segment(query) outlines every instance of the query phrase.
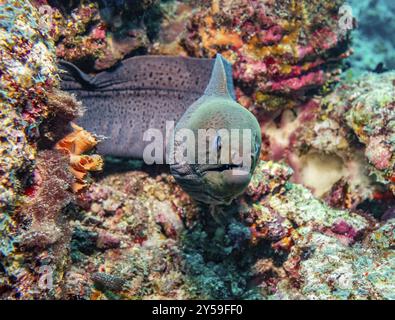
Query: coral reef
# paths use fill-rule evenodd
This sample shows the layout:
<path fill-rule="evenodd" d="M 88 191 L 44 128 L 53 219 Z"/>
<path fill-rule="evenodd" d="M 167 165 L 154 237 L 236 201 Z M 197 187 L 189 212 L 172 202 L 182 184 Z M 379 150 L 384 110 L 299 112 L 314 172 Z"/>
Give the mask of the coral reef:
<path fill-rule="evenodd" d="M 289 252 L 281 267 L 266 258 L 257 260 L 254 269 L 259 277 L 263 277 L 263 281 L 259 286 L 269 299 L 393 299 L 394 279 L 395 275 L 393 267 L 394 257 L 392 245 L 394 238 L 394 219 L 380 226 L 374 219 L 343 210 L 334 210 L 315 199 L 305 187 L 285 181 L 290 171 L 270 162 L 261 164 L 260 168 L 268 177 L 270 172 L 284 172 L 278 178 L 278 184 L 274 192 L 260 199 L 259 203 L 254 203 L 253 210 L 248 213 L 253 227 L 254 233 L 258 238 L 272 241 L 272 247 L 278 250 Z"/>
<path fill-rule="evenodd" d="M 36 161 L 32 184 L 29 188 L 27 196 L 29 198 L 25 202 L 21 211 L 21 219 L 31 220 L 28 231 L 23 234 L 20 241 L 20 246 L 29 249 L 36 247 L 40 247 L 44 248 L 58 241 L 61 234 L 59 228 L 64 227 L 64 223 L 57 223 L 61 210 L 67 206 L 73 199 L 73 195 L 70 189 L 74 179 L 70 171 L 67 169 L 68 161 L 67 157 L 58 151 L 43 151 L 39 152 Z"/>
<path fill-rule="evenodd" d="M 99 299 L 123 298 L 134 299 L 162 297 L 173 298 L 187 297 L 183 287 L 182 262 L 181 252 L 177 244 L 186 225 L 191 223 L 197 209 L 175 183 L 171 176 L 160 174 L 155 177 L 140 171 L 132 171 L 120 174 L 113 174 L 103 178 L 99 183 L 95 183 L 87 190 L 79 195 L 79 204 L 84 209 L 74 222 L 74 229 L 71 244 L 72 269 L 65 277 L 65 285 L 69 290 L 68 297 L 73 298 L 79 295 L 84 298 Z M 84 292 L 77 289 L 83 286 Z M 75 282 L 76 278 L 84 281 Z"/>
<path fill-rule="evenodd" d="M 370 165 L 369 169 L 370 174 L 374 174 L 377 181 L 383 183 L 393 182 L 394 178 L 395 159 L 394 156 L 395 147 L 394 143 L 395 133 L 395 72 L 389 72 L 381 74 L 368 74 L 351 83 L 346 83 L 338 88 L 335 92 L 324 99 L 321 118 L 327 118 L 340 124 L 346 124 L 358 140 L 358 142 L 364 145 L 364 154 Z M 317 121 L 316 127 L 325 127 L 324 121 Z M 320 141 L 316 141 L 315 145 L 320 147 Z M 338 145 L 333 148 L 338 150 Z"/>
<path fill-rule="evenodd" d="M 335 91 L 300 108 L 293 112 L 285 111 L 276 119 L 269 119 L 261 123 L 266 142 L 267 158 L 276 160 L 284 159 L 291 165 L 295 172 L 293 181 L 302 183 L 310 188 L 314 194 L 327 200 L 332 206 L 342 208 L 354 208 L 368 199 L 382 200 L 384 197 L 393 202 L 393 197 L 386 196 L 387 190 L 393 190 L 394 152 L 393 142 L 394 120 L 394 72 L 381 73 L 369 73 L 356 80 L 343 80 L 337 87 Z M 319 174 L 322 179 L 315 179 Z"/>
<path fill-rule="evenodd" d="M 393 219 L 380 225 L 372 218 L 344 210 L 332 209 L 313 197 L 310 191 L 299 185 L 289 182 L 292 172 L 287 166 L 272 162 L 261 162 L 245 196 L 239 199 L 235 206 L 223 208 L 229 218 L 224 225 L 217 224 L 205 208 L 196 206 L 168 174 L 136 170 L 105 176 L 79 196 L 79 203 L 84 209 L 74 222 L 71 251 L 72 269 L 66 273 L 63 286 L 67 291 L 67 298 L 114 299 L 169 299 L 190 298 L 233 299 L 273 299 L 284 298 L 315 299 L 319 298 L 340 299 L 350 298 L 365 299 L 392 298 L 393 273 L 393 244 L 394 238 Z"/>
<path fill-rule="evenodd" d="M 188 22 L 188 31 L 181 41 L 188 54 L 199 57 L 213 57 L 218 51 L 233 64 L 238 98 L 242 104 L 254 110 L 273 110 L 294 107 L 304 103 L 311 97 L 311 93 L 336 80 L 341 60 L 348 55 L 348 32 L 352 27 L 341 23 L 343 18 L 341 9 L 344 1 L 225 1 L 213 0 L 202 6 Z"/>
<path fill-rule="evenodd" d="M 74 97 L 59 90 L 59 80 L 54 43 L 50 35 L 49 26 L 36 9 L 27 1 L 8 0 L 0 4 L 0 89 L 1 105 L 0 116 L 2 120 L 0 152 L 0 232 L 1 236 L 0 247 L 0 293 L 9 298 L 44 298 L 55 297 L 59 289 L 57 285 L 67 264 L 68 256 L 67 252 L 71 237 L 68 216 L 72 212 L 74 177 L 69 169 L 70 161 L 72 166 L 79 161 L 63 152 L 52 149 L 61 137 L 70 131 L 69 122 L 81 114 L 81 106 Z M 85 160 L 90 160 L 89 156 L 79 156 Z M 93 145 L 79 152 L 88 151 Z M 96 162 L 101 163 L 97 157 Z"/>
<path fill-rule="evenodd" d="M 160 22 L 164 14 L 160 2 L 151 0 L 141 1 L 99 1 L 79 1 L 75 2 L 61 1 L 35 1 L 36 6 L 50 26 L 50 33 L 56 44 L 56 52 L 58 57 L 74 63 L 86 71 L 98 71 L 109 68 L 127 56 L 139 54 L 147 52 L 152 40 L 159 31 Z"/>
<path fill-rule="evenodd" d="M 148 54 L 179 56 L 177 55 L 187 56 L 188 54 L 182 44 L 182 40 L 184 36 L 188 23 L 196 9 L 204 5 L 204 1 L 199 1 L 189 0 L 185 1 L 175 0 L 165 1 L 161 0 L 160 4 L 162 15 L 161 21 L 157 35 L 152 40 L 152 44 L 148 49 Z"/>
<path fill-rule="evenodd" d="M 202 2 L 169 0 L 167 1 L 77 1 L 70 5 L 57 1 L 36 1 L 36 5 L 51 27 L 51 34 L 55 39 L 58 57 L 71 61 L 87 72 L 95 72 L 112 67 L 119 61 L 128 56 L 148 53 L 155 54 L 187 55 L 197 57 L 212 57 L 219 51 L 233 64 L 239 102 L 254 110 L 275 110 L 304 104 L 314 93 L 337 80 L 341 61 L 349 55 L 348 44 L 348 34 L 354 24 L 343 24 L 343 1 L 304 1 L 300 2 L 278 1 L 253 1 L 215 0 Z"/>
<path fill-rule="evenodd" d="M 395 299 L 394 140 L 394 73 L 370 73 L 352 82 L 345 74 L 342 82 L 334 88 L 342 62 L 349 54 L 348 32 L 354 23 L 342 25 L 343 1 L 269 1 L 223 0 L 201 1 L 73 1 L 39 0 L 34 1 L 0 0 L 0 117 L 3 121 L 0 136 L 0 298 L 11 299 L 382 299 Z M 88 172 L 102 169 L 103 160 L 91 150 L 98 142 L 98 138 L 70 122 L 82 113 L 82 105 L 71 96 L 60 91 L 55 56 L 71 61 L 90 73 L 109 68 L 127 56 L 138 54 L 179 54 L 210 58 L 219 51 L 232 62 L 239 101 L 259 115 L 264 141 L 260 162 L 245 193 L 230 206 L 217 207 L 215 212 L 192 201 L 175 182 L 166 168 L 145 166 L 134 160 L 106 159 L 104 172 L 93 182 Z M 378 6 L 377 2 L 365 1 L 360 6 Z M 350 62 L 359 69 L 358 57 Z M 371 12 L 361 10 L 361 14 L 374 16 Z M 389 67 L 389 50 L 384 62 Z M 365 66 L 374 62 L 359 60 Z"/>
<path fill-rule="evenodd" d="M 58 287 L 68 260 L 68 244 L 71 238 L 71 231 L 65 211 L 68 205 L 73 201 L 74 197 L 70 187 L 74 180 L 73 176 L 68 170 L 68 158 L 57 150 L 46 150 L 38 153 L 35 163 L 32 185 L 28 187 L 26 194 L 27 199 L 15 213 L 12 217 L 18 227 L 11 234 L 16 242 L 12 253 L 0 260 L 4 274 L 1 274 L 3 295 L 8 298 L 21 299 L 51 298 L 57 296 Z"/>
<path fill-rule="evenodd" d="M 236 298 L 253 299 L 273 299 L 284 298 L 315 299 L 319 298 L 340 299 L 350 298 L 365 299 L 392 298 L 394 281 L 393 258 L 394 225 L 392 220 L 379 225 L 374 219 L 344 210 L 332 209 L 313 197 L 310 191 L 300 185 L 289 182 L 292 172 L 289 167 L 277 163 L 261 161 L 246 194 L 234 206 L 221 208 L 229 218 L 225 225 L 217 224 L 205 208 L 196 206 L 167 173 L 136 170 L 105 176 L 79 196 L 79 205 L 84 208 L 74 222 L 71 250 L 72 268 L 65 275 L 64 286 L 67 298 L 114 299 L 169 299 L 190 298 L 232 299 Z"/>
<path fill-rule="evenodd" d="M 279 289 L 273 298 L 291 299 L 295 298 L 320 299 L 394 299 L 394 286 L 395 274 L 393 266 L 395 262 L 394 253 L 389 244 L 394 241 L 394 220 L 391 221 L 374 232 L 367 239 L 367 244 L 357 244 L 351 247 L 343 246 L 337 239 L 320 233 L 313 232 L 307 237 L 297 242 L 291 253 L 289 260 L 295 259 L 300 261 L 298 267 L 298 273 L 304 281 L 300 293 L 285 288 L 289 285 L 288 280 L 283 281 L 278 284 Z M 301 252 L 308 252 L 308 258 L 300 260 Z M 382 245 L 379 239 L 387 232 L 384 240 L 389 242 Z"/>
<path fill-rule="evenodd" d="M 0 95 L 1 101 L 0 116 L 2 120 L 0 135 L 0 211 L 11 210 L 16 204 L 18 191 L 23 187 L 20 179 L 23 172 L 27 171 L 29 163 L 35 158 L 35 144 L 38 134 L 38 127 L 48 111 L 45 102 L 48 93 L 57 82 L 53 42 L 50 39 L 38 25 L 38 14 L 28 2 L 8 1 L 0 6 Z"/>

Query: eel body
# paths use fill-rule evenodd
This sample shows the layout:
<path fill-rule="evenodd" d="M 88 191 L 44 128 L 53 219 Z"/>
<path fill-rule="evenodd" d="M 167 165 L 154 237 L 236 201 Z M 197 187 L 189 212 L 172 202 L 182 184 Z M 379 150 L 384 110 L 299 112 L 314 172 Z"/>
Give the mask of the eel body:
<path fill-rule="evenodd" d="M 89 131 L 105 138 L 98 147 L 100 154 L 142 159 L 144 149 L 148 143 L 143 141 L 143 133 L 150 128 L 155 128 L 161 130 L 165 134 L 166 121 L 177 121 L 193 103 L 203 95 L 210 79 L 214 63 L 213 59 L 201 59 L 178 57 L 154 56 L 140 56 L 130 58 L 123 61 L 114 70 L 102 72 L 93 77 L 83 73 L 70 63 L 62 62 L 63 66 L 69 73 L 62 75 L 62 89 L 74 93 L 83 103 L 86 110 L 77 123 Z"/>

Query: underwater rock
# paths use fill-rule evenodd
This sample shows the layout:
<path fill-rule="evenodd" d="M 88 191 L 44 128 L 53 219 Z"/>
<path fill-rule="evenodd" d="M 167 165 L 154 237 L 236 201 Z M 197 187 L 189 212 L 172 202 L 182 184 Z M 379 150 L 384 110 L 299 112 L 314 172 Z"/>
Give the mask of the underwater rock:
<path fill-rule="evenodd" d="M 395 150 L 395 72 L 389 72 L 378 75 L 376 74 L 368 74 L 349 86 L 345 86 L 338 89 L 337 94 L 341 97 L 348 97 L 348 102 L 345 108 L 345 112 L 344 117 L 349 127 L 352 128 L 359 141 L 366 146 L 365 151 L 365 155 L 369 162 L 371 174 L 374 174 L 378 182 L 385 183 L 392 183 L 392 189 L 394 188 L 395 172 L 395 158 L 394 154 Z"/>
<path fill-rule="evenodd" d="M 50 26 L 50 33 L 56 44 L 56 52 L 58 57 L 74 63 L 87 72 L 108 69 L 127 56 L 144 53 L 151 43 L 151 39 L 157 34 L 162 14 L 159 1 L 133 1 L 129 0 L 121 1 L 82 1 L 75 2 L 70 6 L 61 1 L 35 1 L 36 6 Z"/>
<path fill-rule="evenodd" d="M 302 1 L 298 2 L 280 1 L 205 1 L 200 3 L 175 1 L 35 1 L 37 11 L 26 1 L 10 0 L 0 7 L 0 76 L 1 116 L 4 124 L 0 133 L 0 286 L 0 297 L 10 299 L 271 299 L 395 299 L 394 214 L 391 205 L 383 206 L 383 213 L 374 214 L 370 207 L 361 214 L 359 203 L 379 197 L 384 201 L 393 185 L 393 91 L 394 73 L 366 76 L 355 82 L 343 83 L 325 98 L 313 96 L 336 80 L 340 61 L 348 55 L 348 32 L 340 29 L 339 14 L 343 1 Z M 219 220 L 224 215 L 223 225 L 216 222 L 207 207 L 194 203 L 164 168 L 148 168 L 132 161 L 107 159 L 107 170 L 93 185 L 87 174 L 90 169 L 99 169 L 103 161 L 89 150 L 97 144 L 97 138 L 78 127 L 70 127 L 70 122 L 81 113 L 81 105 L 71 96 L 59 90 L 54 45 L 49 36 L 56 38 L 58 56 L 78 63 L 90 71 L 108 68 L 126 56 L 143 52 L 211 56 L 220 51 L 234 63 L 239 100 L 246 106 L 257 111 L 277 110 L 273 114 L 260 117 L 264 139 L 261 157 L 276 161 L 261 161 L 245 193 L 231 206 L 217 208 Z M 302 170 L 321 160 L 321 154 L 330 166 L 307 172 Z M 318 184 L 328 179 L 325 185 L 303 185 L 296 183 L 312 177 Z M 186 24 L 187 32 L 168 32 L 182 29 Z M 278 160 L 286 160 L 290 166 Z"/>
<path fill-rule="evenodd" d="M 304 227 L 308 226 L 314 230 L 319 230 L 323 232 L 328 233 L 348 243 L 352 243 L 356 241 L 369 226 L 370 222 L 357 214 L 348 211 L 332 209 L 314 197 L 310 191 L 301 185 L 289 182 L 290 174 L 281 179 L 274 190 L 267 194 L 263 193 L 260 198 L 256 198 L 250 211 L 244 212 L 244 218 L 250 222 L 255 240 L 260 238 L 278 242 L 273 246 L 281 245 L 294 241 L 293 237 L 298 237 L 295 226 L 300 227 Z M 261 161 L 256 174 L 271 172 L 273 173 L 290 170 L 287 166 L 268 162 Z M 289 250 L 290 246 L 283 248 Z"/>
<path fill-rule="evenodd" d="M 171 1 L 161 1 L 160 4 L 162 15 L 158 31 L 151 45 L 148 49 L 148 53 L 154 55 L 189 56 L 182 44 L 182 41 L 188 22 L 191 18 L 195 9 L 204 5 L 204 2 L 198 1 L 169 0 Z"/>
<path fill-rule="evenodd" d="M 0 278 L 6 289 L 4 293 L 9 299 L 27 299 L 56 297 L 60 295 L 59 283 L 69 262 L 68 253 L 72 230 L 69 221 L 69 215 L 75 214 L 73 207 L 74 195 L 71 188 L 74 183 L 74 177 L 69 169 L 70 159 L 60 151 L 52 150 L 59 139 L 70 131 L 70 121 L 82 114 L 81 105 L 75 98 L 59 89 L 59 80 L 54 43 L 51 37 L 48 23 L 28 1 L 11 0 L 3 2 L 0 7 L 0 89 L 1 108 L 0 113 L 3 125 L 0 131 L 1 140 L 0 149 L 0 209 L 1 213 L 0 228 L 1 238 L 0 245 L 2 271 Z"/>
<path fill-rule="evenodd" d="M 120 240 L 115 236 L 109 233 L 105 232 L 100 232 L 98 235 L 96 246 L 100 249 L 111 249 L 118 248 L 120 245 Z"/>
<path fill-rule="evenodd" d="M 14 279 L 8 293 L 8 298 L 33 299 L 55 297 L 59 294 L 59 284 L 63 272 L 68 263 L 68 246 L 71 239 L 71 227 L 67 218 L 67 206 L 74 200 L 74 195 L 70 189 L 75 177 L 68 171 L 68 158 L 56 150 L 38 151 L 34 172 L 34 179 L 24 202 L 12 216 L 17 226 L 12 234 L 15 240 L 15 249 L 1 262 L 6 271 L 5 276 L 9 279 Z"/>
<path fill-rule="evenodd" d="M 235 84 L 238 89 L 237 94 L 240 103 L 254 110 L 275 110 L 280 108 L 295 107 L 310 98 L 309 92 L 322 88 L 324 84 L 335 81 L 340 65 L 340 61 L 348 55 L 348 33 L 354 25 L 347 26 L 342 24 L 342 10 L 343 1 L 301 1 L 297 2 L 281 1 L 228 1 L 212 0 L 203 5 L 188 22 L 187 31 L 181 42 L 189 55 L 197 57 L 212 57 L 218 52 L 233 63 Z"/>
<path fill-rule="evenodd" d="M 71 186 L 74 181 L 74 177 L 68 169 L 68 158 L 60 152 L 54 150 L 52 151 L 43 151 L 39 152 L 37 157 L 33 175 L 34 179 L 30 188 L 31 190 L 21 209 L 22 219 L 31 220 L 29 230 L 21 235 L 20 246 L 26 250 L 33 249 L 37 247 L 42 249 L 54 244 L 62 237 L 63 228 L 67 228 L 67 222 L 61 221 L 61 211 L 73 200 L 74 196 L 71 190 Z"/>
<path fill-rule="evenodd" d="M 274 192 L 286 183 L 293 174 L 293 170 L 289 167 L 280 163 L 278 163 L 271 161 L 266 162 L 261 162 L 259 169 L 255 173 L 247 189 L 246 194 L 251 197 L 255 201 L 259 200 L 266 195 Z"/>
<path fill-rule="evenodd" d="M 329 204 L 339 208 L 356 208 L 368 199 L 384 200 L 393 201 L 387 195 L 387 190 L 393 190 L 394 152 L 393 139 L 395 124 L 394 99 L 395 95 L 394 78 L 393 71 L 381 74 L 369 73 L 353 81 L 343 80 L 333 92 L 293 111 L 287 110 L 277 117 L 261 121 L 262 132 L 267 145 L 265 159 L 284 160 L 293 168 L 295 173 L 292 179 L 294 182 L 301 183 L 310 188 L 316 196 L 326 200 Z"/>
<path fill-rule="evenodd" d="M 211 271 L 213 262 L 203 263 L 199 266 L 195 265 L 196 257 L 206 253 L 209 259 L 228 256 L 233 252 L 241 252 L 250 237 L 249 228 L 239 223 L 232 223 L 225 229 L 217 225 L 211 216 L 203 212 L 175 183 L 173 178 L 167 174 L 152 176 L 140 171 L 131 171 L 123 174 L 113 174 L 92 185 L 87 193 L 92 205 L 85 215 L 95 215 L 102 222 L 94 226 L 88 224 L 89 219 L 83 218 L 82 222 L 86 228 L 100 232 L 110 232 L 122 241 L 118 248 L 109 248 L 101 254 L 92 253 L 74 265 L 81 270 L 88 265 L 95 265 L 95 272 L 104 272 L 126 281 L 121 291 L 108 288 L 100 292 L 92 287 L 92 294 L 95 299 L 103 299 L 115 296 L 122 299 L 141 298 L 145 299 L 158 298 L 218 298 L 242 295 L 243 290 L 238 288 L 242 283 L 246 284 L 243 278 L 249 273 L 248 266 L 237 270 L 237 260 L 232 256 L 216 267 L 216 271 Z M 105 212 L 97 208 L 109 201 L 120 204 L 114 215 L 101 215 Z M 234 286 L 231 292 L 227 289 L 229 282 Z M 231 274 L 225 277 L 227 267 Z M 194 269 L 199 270 L 199 274 L 194 273 Z M 203 238 L 206 233 L 211 235 Z M 206 219 L 209 227 L 205 226 Z"/>
<path fill-rule="evenodd" d="M 81 279 L 89 278 L 92 271 L 102 274 L 104 278 L 90 280 L 90 285 L 83 281 L 86 292 L 85 298 L 100 299 L 171 298 L 230 299 L 235 298 L 258 299 L 291 297 L 301 299 L 324 297 L 335 299 L 353 298 L 360 299 L 390 298 L 389 290 L 393 273 L 389 268 L 392 262 L 393 230 L 392 224 L 379 225 L 374 219 L 364 217 L 355 212 L 333 209 L 314 197 L 310 191 L 304 187 L 290 182 L 292 171 L 288 166 L 279 163 L 260 161 L 246 194 L 231 207 L 224 207 L 228 221 L 222 225 L 218 224 L 209 213 L 207 208 L 197 206 L 175 183 L 173 178 L 165 173 L 157 174 L 141 171 L 111 174 L 93 184 L 85 193 L 84 197 L 90 203 L 79 222 L 87 234 L 95 234 L 91 241 L 85 241 L 86 237 L 73 238 L 80 244 L 74 247 L 79 253 L 79 258 L 73 264 Z M 327 288 L 342 288 L 342 278 L 338 281 L 335 275 L 342 275 L 346 269 L 351 272 L 348 276 L 359 280 L 346 292 L 329 292 Z M 100 250 L 96 236 L 101 234 L 108 234 L 120 240 L 120 245 Z M 334 258 L 338 255 L 344 258 L 344 264 L 331 260 L 321 269 L 319 262 L 329 249 Z M 374 272 L 367 262 L 377 257 L 380 267 L 372 277 L 363 276 L 362 272 Z M 105 202 L 118 203 L 117 209 L 110 216 L 102 209 Z M 79 294 L 79 283 L 66 280 L 65 287 L 75 286 L 75 292 Z M 106 278 L 118 280 L 123 286 L 106 285 Z M 94 217 L 100 222 L 91 225 L 89 217 Z M 359 285 L 368 288 L 363 294 L 359 291 Z M 318 287 L 315 279 L 319 279 L 323 283 Z M 86 252 L 85 246 L 93 249 Z M 383 250 L 388 250 L 389 255 L 384 254 Z M 163 196 L 158 196 L 159 189 Z"/>
<path fill-rule="evenodd" d="M 48 112 L 45 101 L 49 91 L 57 85 L 56 69 L 53 43 L 44 29 L 41 29 L 38 23 L 39 19 L 37 11 L 27 1 L 8 1 L 0 6 L 0 49 L 2 53 L 0 57 L 0 97 L 1 101 L 0 116 L 2 120 L 0 135 L 0 208 L 2 212 L 14 209 L 23 185 L 21 178 L 24 173 L 29 171 L 29 167 L 36 154 L 36 144 L 39 133 L 39 125 Z"/>
<path fill-rule="evenodd" d="M 74 235 L 72 248 L 73 266 L 83 280 L 88 273 L 96 273 L 90 283 L 91 287 L 86 293 L 85 298 L 100 299 L 115 297 L 124 299 L 139 298 L 149 298 L 155 296 L 174 298 L 182 296 L 182 290 L 183 276 L 181 272 L 181 257 L 177 243 L 174 239 L 179 239 L 186 225 L 191 223 L 197 209 L 192 206 L 190 198 L 177 186 L 171 176 L 160 174 L 155 177 L 141 171 L 131 171 L 120 174 L 113 174 L 103 178 L 78 196 L 84 199 L 84 205 L 88 210 L 82 212 L 82 216 L 76 224 L 79 231 Z M 81 292 L 76 288 L 80 285 L 73 280 L 70 284 L 67 279 L 65 285 L 69 288 L 68 292 L 74 292 L 70 288 L 75 285 L 75 292 Z M 117 279 L 116 283 L 123 283 L 122 287 L 113 285 L 113 281 L 106 280 Z M 110 214 L 103 209 L 109 206 L 113 209 Z M 92 224 L 90 217 L 95 217 L 97 223 Z M 98 289 L 92 286 L 99 284 Z"/>
<path fill-rule="evenodd" d="M 252 211 L 253 223 L 255 237 L 272 241 L 272 247 L 278 250 L 285 250 L 289 253 L 280 268 L 267 259 L 258 260 L 254 268 L 256 276 L 263 277 L 263 283 L 259 286 L 270 299 L 393 299 L 394 280 L 395 274 L 393 267 L 394 259 L 393 243 L 394 239 L 394 219 L 381 226 L 373 220 L 348 211 L 332 209 L 313 197 L 307 189 L 299 185 L 286 182 L 277 192 L 263 197 L 259 203 L 255 203 Z M 261 163 L 257 170 L 262 170 L 266 172 L 273 166 L 269 163 Z M 282 236 L 283 240 L 277 241 Z"/>
<path fill-rule="evenodd" d="M 362 151 L 365 158 L 365 166 L 374 181 L 386 185 L 393 190 L 394 186 L 393 180 L 395 164 L 394 150 L 395 122 L 395 75 L 392 71 L 387 73 L 379 74 L 369 73 L 352 82 L 345 82 L 323 100 L 321 110 L 314 127 L 311 140 L 314 148 L 324 152 L 333 152 L 338 154 L 343 158 L 352 160 L 358 151 Z M 322 127 L 330 122 L 342 129 L 326 133 L 330 141 L 345 141 L 328 150 L 327 146 L 322 143 L 323 134 L 315 129 L 320 126 Z M 305 135 L 310 135 L 309 131 Z"/>

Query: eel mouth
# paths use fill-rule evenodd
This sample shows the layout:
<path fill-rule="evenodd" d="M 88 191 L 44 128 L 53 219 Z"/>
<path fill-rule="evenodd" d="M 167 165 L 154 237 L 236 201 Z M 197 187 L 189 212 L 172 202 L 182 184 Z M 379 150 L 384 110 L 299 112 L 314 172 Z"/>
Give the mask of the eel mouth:
<path fill-rule="evenodd" d="M 199 171 L 202 176 L 204 176 L 211 173 L 218 173 L 232 175 L 236 175 L 240 176 L 244 175 L 248 175 L 250 172 L 249 168 L 244 167 L 242 164 L 236 165 L 238 164 L 213 164 L 211 165 L 204 165 L 199 168 Z"/>
<path fill-rule="evenodd" d="M 202 173 L 213 172 L 220 172 L 229 171 L 235 169 L 241 169 L 242 167 L 241 165 L 229 164 L 221 164 L 219 165 L 210 165 L 202 170 L 201 171 Z"/>

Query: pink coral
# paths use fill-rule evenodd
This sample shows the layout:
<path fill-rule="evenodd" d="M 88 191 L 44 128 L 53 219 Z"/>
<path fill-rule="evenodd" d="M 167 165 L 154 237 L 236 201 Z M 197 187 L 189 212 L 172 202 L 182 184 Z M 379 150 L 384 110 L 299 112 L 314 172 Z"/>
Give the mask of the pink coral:
<path fill-rule="evenodd" d="M 293 2 L 281 1 L 268 1 L 263 3 L 255 1 L 239 0 L 235 1 L 225 0 L 220 3 L 216 1 L 211 1 L 211 7 L 204 6 L 193 15 L 188 24 L 188 31 L 181 43 L 190 55 L 201 57 L 207 56 L 211 57 L 220 52 L 233 63 L 235 80 L 238 87 L 237 96 L 240 102 L 256 111 L 262 108 L 268 110 L 297 106 L 309 99 L 308 90 L 321 88 L 325 83 L 337 80 L 336 71 L 340 61 L 349 55 L 346 34 L 339 29 L 339 9 L 343 3 L 343 0 L 318 2 L 304 1 Z"/>
<path fill-rule="evenodd" d="M 367 145 L 365 153 L 370 162 L 379 170 L 384 170 L 389 168 L 391 164 L 392 153 L 390 149 L 390 146 L 385 144 L 385 136 L 377 136 L 379 137 L 374 137 L 370 139 L 369 143 Z"/>

